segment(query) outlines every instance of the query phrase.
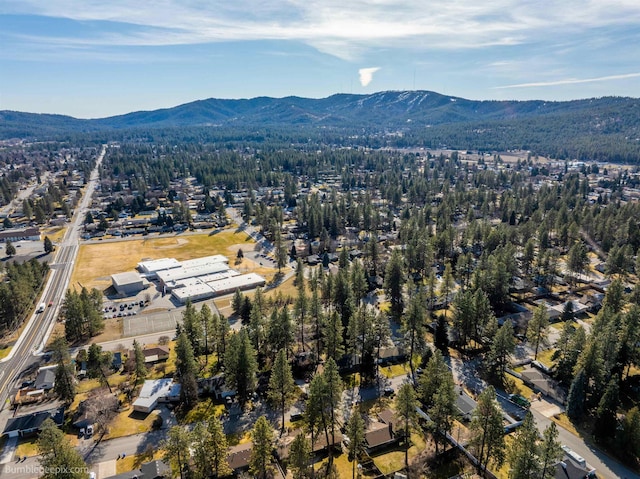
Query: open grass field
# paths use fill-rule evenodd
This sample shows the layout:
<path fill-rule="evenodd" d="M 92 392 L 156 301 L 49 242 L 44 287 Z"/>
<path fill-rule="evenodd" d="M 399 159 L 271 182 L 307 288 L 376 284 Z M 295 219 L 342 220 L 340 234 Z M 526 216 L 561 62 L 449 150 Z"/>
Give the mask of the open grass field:
<path fill-rule="evenodd" d="M 410 372 L 408 361 L 404 363 L 391 365 L 389 366 L 381 367 L 380 370 L 384 376 L 390 379 L 394 377 L 399 376 L 405 375 Z"/>
<path fill-rule="evenodd" d="M 252 248 L 253 240 L 245 233 L 226 230 L 215 234 L 194 234 L 157 238 L 132 239 L 110 242 L 86 244 L 80 246 L 78 257 L 70 282 L 71 287 L 76 287 L 80 284 L 88 288 L 97 288 L 103 291 L 111 285 L 110 275 L 121 272 L 130 271 L 136 267 L 137 263 L 145 259 L 157 259 L 165 257 L 171 257 L 182 260 L 217 254 L 229 255 L 228 248 L 233 245 L 244 244 Z"/>
<path fill-rule="evenodd" d="M 96 344 L 108 341 L 110 341 L 122 338 L 123 332 L 122 318 L 111 318 L 105 320 L 105 327 L 102 333 L 89 339 L 87 344 Z M 50 347 L 54 340 L 58 337 L 65 336 L 65 325 L 61 322 L 56 322 L 48 341 L 47 345 Z"/>
<path fill-rule="evenodd" d="M 37 438 L 20 438 L 15 450 L 15 457 L 28 456 L 26 457 L 36 456 L 38 453 Z"/>
<path fill-rule="evenodd" d="M 180 420 L 185 424 L 190 424 L 196 422 L 206 421 L 213 417 L 218 418 L 222 415 L 225 410 L 225 406 L 222 404 L 215 404 L 210 397 L 206 399 L 202 400 Z"/>
<path fill-rule="evenodd" d="M 158 416 L 158 412 L 155 411 L 147 415 L 136 412 L 135 413 L 132 408 L 118 414 L 108 426 L 108 431 L 103 438 L 104 440 L 127 436 L 140 433 L 151 431 L 154 419 Z"/>
<path fill-rule="evenodd" d="M 123 332 L 123 318 L 110 318 L 105 320 L 105 327 L 102 333 L 92 338 L 91 339 L 91 343 L 100 343 L 114 340 L 122 338 Z"/>
<path fill-rule="evenodd" d="M 386 475 L 391 474 L 404 468 L 405 452 L 403 446 L 399 446 L 391 451 L 373 458 L 374 462 L 380 471 Z M 424 451 L 427 446 L 425 439 L 419 434 L 412 432 L 411 435 L 411 445 L 408 452 L 409 465 L 417 455 Z"/>
<path fill-rule="evenodd" d="M 66 231 L 66 227 L 58 226 L 47 228 L 42 231 L 43 237 L 48 237 L 54 243 L 61 241 Z"/>
<path fill-rule="evenodd" d="M 552 367 L 553 366 L 553 362 L 552 357 L 555 351 L 555 349 L 546 349 L 548 350 L 539 351 L 537 356 L 537 360 L 543 364 L 548 367 Z"/>
<path fill-rule="evenodd" d="M 512 376 L 508 376 L 506 380 L 505 388 L 507 392 L 515 394 L 519 394 L 526 398 L 531 398 L 534 394 L 533 390 L 524 384 L 524 382 L 520 379 Z"/>

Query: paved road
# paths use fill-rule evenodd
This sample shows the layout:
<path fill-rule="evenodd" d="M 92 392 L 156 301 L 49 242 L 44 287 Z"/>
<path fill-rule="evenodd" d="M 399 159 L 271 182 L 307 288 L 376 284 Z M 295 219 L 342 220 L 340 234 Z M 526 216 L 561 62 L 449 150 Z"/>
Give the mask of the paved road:
<path fill-rule="evenodd" d="M 98 442 L 94 439 L 84 439 L 78 449 L 87 463 L 89 470 L 93 472 L 97 469 L 96 465 L 101 462 L 113 460 L 117 461 L 121 454 L 132 455 L 144 453 L 150 447 L 155 451 L 160 443 L 164 438 L 167 430 L 158 430 L 110 440 Z M 30 479 L 38 477 L 43 473 L 40 469 L 38 456 L 34 456 L 22 461 L 14 461 L 4 465 L 0 476 L 4 479 Z"/>
<path fill-rule="evenodd" d="M 103 146 L 81 201 L 75 211 L 74 215 L 62 241 L 56 249 L 54 262 L 50 265 L 51 270 L 39 302 L 51 303 L 51 307 L 45 308 L 44 312 L 34 313 L 27 323 L 21 336 L 13 347 L 11 353 L 0 363 L 0 409 L 4 409 L 15 384 L 22 376 L 39 361 L 38 355 L 42 350 L 53 328 L 58 312 L 67 289 L 78 250 L 78 240 L 84 218 L 84 214 L 98 181 L 99 167 L 106 152 L 106 146 Z"/>
<path fill-rule="evenodd" d="M 604 479 L 635 479 L 640 478 L 640 476 L 605 454 L 595 447 L 585 443 L 582 439 L 576 436 L 562 427 L 558 427 L 559 436 L 559 440 L 562 444 L 566 445 L 583 457 L 589 465 L 595 468 L 598 477 Z M 540 432 L 544 431 L 550 424 L 551 420 L 538 411 L 539 410 L 535 401 L 530 409 L 536 421 L 537 426 Z"/>
<path fill-rule="evenodd" d="M 41 186 L 37 183 L 33 183 L 23 190 L 18 191 L 15 198 L 10 202 L 6 205 L 0 208 L 0 214 L 8 216 L 11 213 L 17 208 L 22 205 L 23 200 L 29 198 L 32 194 L 36 187 Z M 46 184 L 47 180 L 49 176 L 49 172 L 44 172 L 42 179 L 42 184 Z"/>
<path fill-rule="evenodd" d="M 618 462 L 587 443 L 562 427 L 558 427 L 559 435 L 559 440 L 584 458 L 591 466 L 595 468 L 599 477 L 606 479 L 628 478 L 626 479 L 640 478 L 639 476 Z M 469 390 L 481 391 L 487 384 L 479 377 L 477 364 L 452 358 L 447 358 L 453 373 L 455 382 L 464 383 Z M 535 401 L 530 409 L 536 421 L 536 424 L 541 433 L 552 421 L 539 411 L 545 401 Z"/>

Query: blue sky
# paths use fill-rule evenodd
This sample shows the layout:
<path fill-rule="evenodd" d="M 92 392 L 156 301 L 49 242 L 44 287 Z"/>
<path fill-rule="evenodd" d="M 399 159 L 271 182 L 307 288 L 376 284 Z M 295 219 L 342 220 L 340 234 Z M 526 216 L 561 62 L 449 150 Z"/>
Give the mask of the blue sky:
<path fill-rule="evenodd" d="M 67 114 L 83 118 L 98 117 L 168 107 L 203 98 L 248 98 L 258 96 L 287 96 L 324 97 L 336 93 L 368 93 L 385 90 L 422 89 L 473 99 L 533 99 L 562 100 L 613 95 L 640 97 L 640 0 L 409 0 L 225 0 L 0 0 L 0 109 Z"/>

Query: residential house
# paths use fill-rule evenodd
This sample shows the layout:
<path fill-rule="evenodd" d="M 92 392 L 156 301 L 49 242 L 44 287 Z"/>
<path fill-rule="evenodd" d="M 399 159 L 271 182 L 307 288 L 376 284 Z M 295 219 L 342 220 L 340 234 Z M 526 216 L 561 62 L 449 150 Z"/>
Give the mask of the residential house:
<path fill-rule="evenodd" d="M 387 423 L 376 421 L 372 421 L 367 428 L 364 437 L 364 444 L 366 452 L 369 454 L 380 451 L 389 447 L 393 446 L 398 443 L 400 438 L 394 432 L 392 423 Z"/>
<path fill-rule="evenodd" d="M 139 396 L 133 404 L 134 411 L 140 412 L 148 414 L 155 409 L 158 403 L 165 402 L 175 402 L 179 400 L 181 387 L 179 383 L 174 383 L 172 378 L 162 378 L 164 379 L 146 380 L 144 383 Z"/>
<path fill-rule="evenodd" d="M 104 394 L 99 397 L 91 397 L 79 403 L 78 409 L 74 417 L 73 426 L 78 429 L 85 428 L 89 425 L 92 425 L 99 422 L 99 416 L 103 414 L 115 414 L 119 407 L 119 402 L 117 397 L 109 394 Z"/>
<path fill-rule="evenodd" d="M 58 408 L 39 412 L 23 416 L 15 417 L 9 419 L 2 434 L 11 437 L 22 437 L 37 433 L 45 421 L 50 418 L 60 427 L 64 421 L 64 408 Z"/>
<path fill-rule="evenodd" d="M 35 380 L 34 384 L 34 388 L 37 390 L 41 389 L 46 391 L 52 389 L 55 385 L 55 370 L 52 368 L 45 369 L 40 369 Z"/>
<path fill-rule="evenodd" d="M 248 469 L 253 444 L 251 441 L 246 443 L 231 447 L 227 455 L 227 461 L 230 467 L 235 474 L 238 474 Z"/>
<path fill-rule="evenodd" d="M 166 346 L 157 346 L 153 347 L 145 348 L 142 351 L 145 358 L 145 364 L 154 364 L 162 361 L 166 361 L 169 357 L 170 349 Z M 133 357 L 135 354 L 132 350 L 129 355 Z"/>

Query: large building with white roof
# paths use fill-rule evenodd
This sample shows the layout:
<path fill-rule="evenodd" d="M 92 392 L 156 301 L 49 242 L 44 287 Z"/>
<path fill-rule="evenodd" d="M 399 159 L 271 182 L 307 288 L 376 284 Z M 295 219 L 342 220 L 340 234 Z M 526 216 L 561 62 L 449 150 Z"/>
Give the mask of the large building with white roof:
<path fill-rule="evenodd" d="M 263 277 L 255 273 L 241 274 L 236 273 L 225 278 L 208 281 L 198 278 L 191 278 L 195 281 L 186 282 L 180 287 L 171 290 L 171 295 L 183 304 L 189 299 L 193 301 L 201 300 L 234 292 L 238 289 L 243 290 L 251 289 L 260 286 L 264 286 L 266 282 Z"/>
<path fill-rule="evenodd" d="M 158 272 L 180 267 L 180 262 L 173 258 L 164 258 L 160 259 L 138 262 L 137 269 L 146 277 L 150 279 L 155 279 Z"/>
<path fill-rule="evenodd" d="M 230 268 L 228 264 L 228 258 L 222 255 L 214 255 L 180 262 L 173 258 L 166 258 L 140 262 L 137 267 L 142 276 L 151 279 L 157 279 L 164 291 L 170 291 L 173 297 L 181 303 L 185 303 L 189 298 L 193 301 L 202 300 L 234 292 L 236 289 L 245 290 L 263 286 L 266 282 L 263 277 L 254 273 L 242 274 Z"/>
<path fill-rule="evenodd" d="M 117 293 L 123 296 L 134 295 L 149 286 L 148 281 L 135 272 L 125 272 L 112 275 L 112 284 Z"/>

